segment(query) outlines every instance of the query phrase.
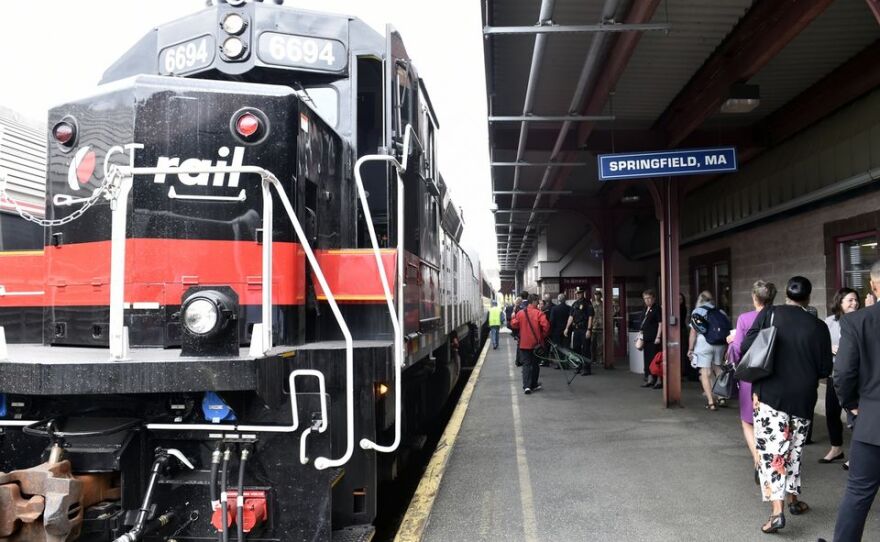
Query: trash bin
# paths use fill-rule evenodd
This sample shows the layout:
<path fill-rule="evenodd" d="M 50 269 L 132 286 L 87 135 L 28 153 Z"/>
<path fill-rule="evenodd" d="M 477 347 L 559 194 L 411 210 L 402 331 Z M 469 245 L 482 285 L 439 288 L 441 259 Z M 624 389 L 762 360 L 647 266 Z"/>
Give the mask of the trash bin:
<path fill-rule="evenodd" d="M 627 355 L 629 363 L 629 368 L 631 372 L 639 374 L 644 374 L 643 352 L 636 349 L 635 346 L 635 342 L 639 334 L 639 331 L 628 331 L 627 334 L 628 338 L 627 347 Z"/>

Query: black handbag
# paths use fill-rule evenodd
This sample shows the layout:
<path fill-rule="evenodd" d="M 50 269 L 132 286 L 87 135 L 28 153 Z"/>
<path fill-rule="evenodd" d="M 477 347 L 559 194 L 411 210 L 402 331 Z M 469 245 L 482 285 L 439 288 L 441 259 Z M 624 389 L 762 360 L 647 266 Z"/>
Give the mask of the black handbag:
<path fill-rule="evenodd" d="M 715 377 L 712 387 L 712 393 L 719 398 L 728 399 L 732 398 L 736 389 L 734 375 L 734 367 L 728 364 L 722 365 L 722 372 Z"/>
<path fill-rule="evenodd" d="M 538 343 L 532 350 L 533 355 L 540 357 L 546 357 L 547 353 L 546 346 L 542 343 Z M 535 331 L 528 316 L 528 306 L 524 309 L 526 320 L 532 333 L 535 338 L 538 338 L 539 336 Z"/>
<path fill-rule="evenodd" d="M 734 375 L 736 379 L 754 383 L 771 375 L 773 371 L 773 363 L 777 329 L 772 325 L 776 312 L 772 313 L 769 327 L 761 329 L 749 349 L 742 357 L 736 368 Z"/>

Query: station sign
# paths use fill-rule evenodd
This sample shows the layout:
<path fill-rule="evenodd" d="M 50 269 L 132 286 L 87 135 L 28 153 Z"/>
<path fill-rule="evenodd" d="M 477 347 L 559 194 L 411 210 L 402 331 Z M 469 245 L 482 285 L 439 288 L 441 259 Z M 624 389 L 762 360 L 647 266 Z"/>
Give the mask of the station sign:
<path fill-rule="evenodd" d="M 607 180 L 704 174 L 737 171 L 736 149 L 731 147 L 660 151 L 598 155 L 599 179 L 603 181 Z"/>

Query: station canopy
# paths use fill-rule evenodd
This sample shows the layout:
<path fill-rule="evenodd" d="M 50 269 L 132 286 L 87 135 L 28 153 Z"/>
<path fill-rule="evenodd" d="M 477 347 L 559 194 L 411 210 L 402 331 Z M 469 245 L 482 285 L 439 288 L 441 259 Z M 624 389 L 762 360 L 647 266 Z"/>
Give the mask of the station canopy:
<path fill-rule="evenodd" d="M 736 147 L 740 166 L 880 85 L 880 0 L 590 0 L 482 0 L 493 198 L 496 204 L 495 225 L 502 284 L 527 265 L 543 227 L 555 213 L 566 210 L 583 214 L 614 208 L 654 215 L 651 199 L 636 182 L 600 182 L 595 157 L 605 153 L 728 146 Z M 700 175 L 680 178 L 684 194 L 717 178 Z"/>

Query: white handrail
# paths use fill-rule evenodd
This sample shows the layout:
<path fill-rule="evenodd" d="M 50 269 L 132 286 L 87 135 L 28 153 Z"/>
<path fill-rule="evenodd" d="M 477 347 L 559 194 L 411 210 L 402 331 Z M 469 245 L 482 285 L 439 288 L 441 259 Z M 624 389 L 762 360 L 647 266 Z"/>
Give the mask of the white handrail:
<path fill-rule="evenodd" d="M 354 428 L 353 343 L 350 331 L 340 311 L 333 294 L 308 242 L 307 238 L 293 209 L 288 197 L 275 176 L 268 172 L 263 177 L 263 182 L 272 184 L 275 188 L 290 219 L 304 251 L 309 261 L 343 334 L 346 345 L 346 414 L 347 418 L 346 439 L 346 450 L 342 457 L 335 460 L 325 457 L 318 457 L 314 463 L 316 468 L 320 470 L 343 465 L 348 461 L 353 453 L 354 445 Z"/>
<path fill-rule="evenodd" d="M 341 458 L 335 460 L 321 456 L 315 460 L 315 467 L 320 470 L 345 464 L 353 454 L 354 444 L 353 342 L 351 334 L 299 221 L 283 188 L 272 172 L 257 166 L 241 166 L 149 167 L 137 168 L 129 166 L 118 168 L 121 175 L 130 178 L 136 175 L 175 174 L 232 173 L 253 173 L 261 176 L 264 199 L 264 210 L 268 204 L 270 216 L 273 203 L 268 185 L 273 185 L 280 198 L 313 271 L 326 296 L 327 300 L 345 339 L 346 349 L 346 417 L 347 421 L 346 438 L 346 451 Z M 271 315 L 271 296 L 271 244 L 272 236 L 271 221 L 267 221 L 264 211 L 263 224 L 263 264 L 267 261 L 266 253 L 269 252 L 269 266 L 263 269 L 262 311 L 264 316 L 262 346 L 265 354 L 271 347 L 272 324 Z M 188 424 L 148 424 L 147 428 L 153 430 L 239 431 L 238 425 Z M 273 426 L 252 426 L 251 432 L 273 432 Z M 114 311 L 111 303 L 111 319 Z M 269 306 L 269 318 L 265 317 Z"/>
<path fill-rule="evenodd" d="M 124 360 L 128 354 L 127 330 L 124 324 L 124 304 L 126 252 L 126 231 L 128 196 L 133 184 L 133 178 L 131 174 L 123 174 L 117 183 L 113 183 L 116 190 L 111 201 L 111 253 L 110 286 L 109 345 L 111 356 L 114 360 Z"/>
<path fill-rule="evenodd" d="M 322 433 L 326 431 L 328 424 L 329 413 L 327 403 L 325 379 L 324 375 L 319 371 L 311 369 L 300 369 L 291 372 L 289 376 L 289 384 L 291 400 L 292 418 L 292 426 L 286 426 L 240 425 L 237 425 L 237 431 L 246 432 L 272 432 L 279 433 L 292 432 L 296 431 L 299 427 L 300 422 L 296 397 L 295 378 L 298 376 L 311 376 L 317 378 L 319 385 L 319 391 L 321 403 L 321 421 L 318 431 Z"/>
<path fill-rule="evenodd" d="M 394 300 L 382 258 L 361 174 L 361 165 L 373 161 L 382 161 L 390 163 L 394 166 L 397 189 L 397 206 L 398 210 L 397 225 L 397 289 L 398 301 L 402 303 L 403 263 L 403 231 L 402 216 L 404 188 L 400 176 L 401 165 L 393 156 L 383 155 L 364 155 L 355 164 L 355 179 L 376 263 L 379 273 L 394 334 L 394 371 L 395 423 L 394 440 L 390 446 L 382 446 L 367 438 L 361 439 L 360 446 L 366 450 L 373 449 L 378 452 L 389 453 L 397 449 L 401 440 L 402 410 L 402 378 L 403 352 L 402 329 L 400 318 L 402 311 L 395 309 Z"/>
<path fill-rule="evenodd" d="M 402 412 L 402 398 L 403 339 L 402 321 L 403 309 L 404 254 L 404 185 L 400 176 L 401 172 L 406 172 L 408 165 L 408 158 L 413 137 L 421 144 L 414 132 L 412 125 L 408 124 L 405 129 L 403 149 L 403 163 L 398 162 L 392 155 L 364 155 L 355 164 L 355 179 L 369 235 L 387 304 L 389 316 L 394 330 L 394 359 L 395 429 L 393 442 L 386 447 L 366 438 L 361 439 L 360 446 L 366 450 L 372 449 L 378 452 L 387 453 L 394 452 L 399 446 L 401 440 Z M 361 165 L 371 161 L 383 161 L 392 164 L 395 168 L 397 195 L 397 285 L 398 306 L 395 310 L 391 289 L 383 263 L 361 174 Z"/>
<path fill-rule="evenodd" d="M 317 431 L 322 433 L 328 428 L 329 412 L 327 402 L 324 375 L 318 371 L 309 369 L 293 370 L 289 375 L 288 379 L 290 390 L 290 402 L 292 414 L 292 424 L 288 426 L 268 425 L 210 424 L 191 424 L 155 423 L 145 425 L 150 430 L 186 430 L 209 431 L 225 431 L 259 433 L 286 433 L 295 432 L 299 427 L 299 417 L 294 380 L 298 376 L 313 376 L 318 379 L 321 398 L 321 423 Z"/>
<path fill-rule="evenodd" d="M 273 243 L 274 239 L 273 228 L 273 202 L 270 188 L 268 183 L 264 181 L 260 183 L 263 200 L 262 266 L 262 282 L 261 325 L 259 329 L 261 342 L 260 347 L 263 354 L 269 353 L 273 345 L 273 313 L 272 309 L 273 289 Z"/>

